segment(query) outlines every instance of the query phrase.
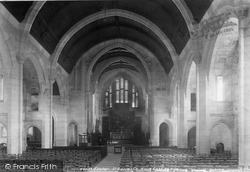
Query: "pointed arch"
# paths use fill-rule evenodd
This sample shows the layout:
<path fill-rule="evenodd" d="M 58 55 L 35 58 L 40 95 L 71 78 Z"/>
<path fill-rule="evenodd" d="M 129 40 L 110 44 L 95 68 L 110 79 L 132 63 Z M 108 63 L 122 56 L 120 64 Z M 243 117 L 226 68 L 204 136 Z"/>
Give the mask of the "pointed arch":
<path fill-rule="evenodd" d="M 67 128 L 68 132 L 68 146 L 77 146 L 78 144 L 78 126 L 76 122 L 72 121 L 68 124 Z"/>
<path fill-rule="evenodd" d="M 216 145 L 219 143 L 223 143 L 224 145 L 224 149 L 227 151 L 232 151 L 232 150 L 233 141 L 232 132 L 229 126 L 224 122 L 220 120 L 211 126 L 210 144 L 210 148 L 212 149 L 216 149 Z"/>
<path fill-rule="evenodd" d="M 170 120 L 164 119 L 166 120 L 160 121 L 159 124 L 158 122 L 156 126 L 158 126 L 158 133 L 157 135 L 159 136 L 155 137 L 159 139 L 159 142 L 159 146 L 160 144 L 160 140 L 159 138 L 160 134 L 160 128 L 161 124 L 165 125 L 165 123 L 168 127 L 167 126 L 168 132 L 167 136 L 168 140 L 166 140 L 167 146 L 174 146 L 174 130 L 172 122 Z M 163 139 L 163 143 L 164 145 L 164 141 Z M 164 136 L 164 133 L 163 134 Z"/>

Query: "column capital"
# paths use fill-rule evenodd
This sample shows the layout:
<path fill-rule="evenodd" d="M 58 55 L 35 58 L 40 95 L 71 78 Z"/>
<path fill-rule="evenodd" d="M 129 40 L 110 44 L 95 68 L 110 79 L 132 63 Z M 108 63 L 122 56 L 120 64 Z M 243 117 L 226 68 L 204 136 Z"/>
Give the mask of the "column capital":
<path fill-rule="evenodd" d="M 240 6 L 235 7 L 235 12 L 238 18 L 239 22 L 239 27 L 242 28 L 246 28 L 250 23 L 249 11 L 249 7 L 244 5 Z"/>
<path fill-rule="evenodd" d="M 199 35 L 200 29 L 199 25 L 196 21 L 192 21 L 188 26 L 189 31 L 191 39 L 197 39 Z"/>
<path fill-rule="evenodd" d="M 198 53 L 194 55 L 192 59 L 193 59 L 193 60 L 196 64 L 197 65 L 201 63 L 201 55 L 199 55 Z"/>

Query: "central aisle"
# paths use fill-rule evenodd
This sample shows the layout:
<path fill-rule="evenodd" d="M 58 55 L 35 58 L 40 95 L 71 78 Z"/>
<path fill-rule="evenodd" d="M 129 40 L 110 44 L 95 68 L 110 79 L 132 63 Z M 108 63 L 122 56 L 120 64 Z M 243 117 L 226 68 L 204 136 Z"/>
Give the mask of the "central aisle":
<path fill-rule="evenodd" d="M 94 168 L 87 171 L 90 172 L 111 172 L 109 171 L 115 172 L 119 172 L 116 169 L 118 168 L 121 160 L 122 154 L 108 154 L 97 166 L 93 167 Z"/>

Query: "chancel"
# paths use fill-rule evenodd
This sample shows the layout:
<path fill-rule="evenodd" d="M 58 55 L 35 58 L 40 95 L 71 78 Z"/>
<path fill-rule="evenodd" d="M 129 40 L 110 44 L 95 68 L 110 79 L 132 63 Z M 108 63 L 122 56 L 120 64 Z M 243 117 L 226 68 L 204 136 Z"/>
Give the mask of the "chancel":
<path fill-rule="evenodd" d="M 106 168 L 110 172 L 112 167 L 146 169 L 158 168 L 181 169 L 185 171 L 231 169 L 238 171 L 250 170 L 250 21 L 250 0 L 93 0 L 82 0 L 78 1 L 0 1 L 0 151 L 0 163 L 20 159 L 30 162 L 34 160 L 57 160 L 62 162 L 65 171 L 76 171 Z"/>

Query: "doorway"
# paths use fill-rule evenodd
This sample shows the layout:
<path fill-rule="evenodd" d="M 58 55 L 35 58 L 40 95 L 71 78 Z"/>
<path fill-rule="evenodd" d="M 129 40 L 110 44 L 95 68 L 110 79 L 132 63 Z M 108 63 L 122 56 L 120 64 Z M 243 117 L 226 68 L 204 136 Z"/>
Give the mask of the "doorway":
<path fill-rule="evenodd" d="M 159 136 L 160 140 L 160 147 L 168 147 L 169 145 L 169 126 L 165 123 L 163 122 L 160 126 L 159 128 L 160 132 L 159 131 L 160 138 Z"/>
<path fill-rule="evenodd" d="M 196 127 L 192 127 L 189 131 L 188 134 L 188 147 L 191 148 L 195 148 L 196 144 Z"/>
<path fill-rule="evenodd" d="M 27 132 L 27 147 L 30 148 L 41 148 L 41 139 L 42 137 L 41 132 L 37 127 L 33 126 L 29 128 Z"/>
<path fill-rule="evenodd" d="M 77 133 L 78 133 L 77 129 L 77 125 L 73 122 L 71 122 L 68 126 L 68 146 L 77 146 L 77 139 L 78 141 L 77 137 Z"/>

